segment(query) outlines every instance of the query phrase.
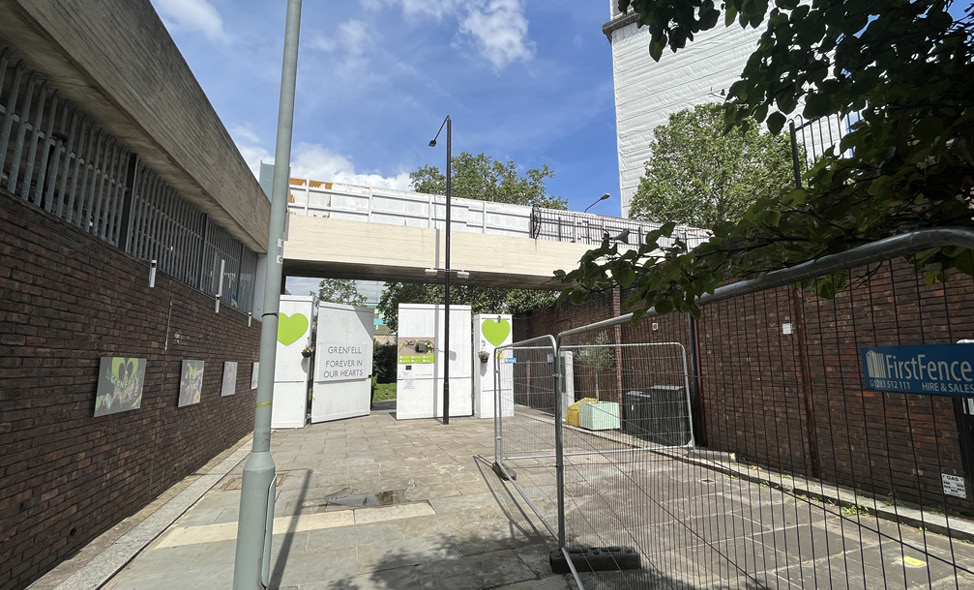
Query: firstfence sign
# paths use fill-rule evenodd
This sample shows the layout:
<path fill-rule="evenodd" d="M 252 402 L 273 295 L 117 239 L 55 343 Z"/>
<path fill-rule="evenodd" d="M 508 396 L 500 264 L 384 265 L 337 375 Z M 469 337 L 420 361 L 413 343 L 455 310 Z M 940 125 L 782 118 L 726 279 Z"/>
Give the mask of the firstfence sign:
<path fill-rule="evenodd" d="M 866 347 L 860 349 L 866 389 L 884 391 L 970 397 L 974 397 L 974 344 L 945 344 L 941 345 Z"/>

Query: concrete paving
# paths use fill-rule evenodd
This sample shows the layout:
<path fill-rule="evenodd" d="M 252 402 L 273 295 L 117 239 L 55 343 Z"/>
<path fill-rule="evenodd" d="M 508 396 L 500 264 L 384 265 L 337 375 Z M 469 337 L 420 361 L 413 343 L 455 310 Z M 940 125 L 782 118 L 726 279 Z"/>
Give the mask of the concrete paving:
<path fill-rule="evenodd" d="M 271 587 L 283 590 L 418 588 L 443 589 L 486 588 L 531 588 L 559 590 L 573 587 L 568 576 L 552 575 L 547 562 L 552 540 L 538 520 L 519 506 L 510 489 L 491 471 L 488 457 L 492 454 L 493 423 L 489 420 L 455 419 L 447 427 L 434 420 L 396 421 L 391 411 L 377 411 L 368 417 L 314 425 L 300 430 L 274 432 L 271 446 L 279 474 L 271 568 Z M 239 462 L 190 508 L 102 587 L 113 590 L 202 589 L 230 588 L 232 576 L 243 461 Z"/>
<path fill-rule="evenodd" d="M 273 433 L 272 448 L 278 472 L 270 587 L 279 590 L 430 588 L 435 589 L 496 588 L 554 590 L 575 588 L 573 579 L 550 573 L 548 554 L 555 547 L 551 535 L 510 483 L 501 481 L 491 470 L 493 427 L 491 420 L 455 419 L 447 427 L 434 420 L 397 421 L 388 408 L 363 417 Z M 641 547 L 643 569 L 624 572 L 581 575 L 587 588 L 669 587 L 692 590 L 703 588 L 974 588 L 974 545 L 886 518 L 881 510 L 849 510 L 840 497 L 808 497 L 782 484 L 785 478 L 730 463 L 675 456 L 676 451 L 605 454 L 580 451 L 614 448 L 613 435 L 568 429 L 566 467 L 566 522 L 571 545 Z M 101 588 L 120 590 L 212 590 L 231 587 L 242 470 L 251 443 L 244 440 L 134 518 L 123 523 L 32 586 L 31 590 Z M 508 456 L 517 456 L 519 440 L 530 458 L 509 460 L 518 473 L 518 486 L 551 525 L 556 519 L 554 472 L 537 431 L 551 429 L 550 418 L 523 411 L 504 423 Z M 956 516 L 949 525 L 967 525 Z"/>

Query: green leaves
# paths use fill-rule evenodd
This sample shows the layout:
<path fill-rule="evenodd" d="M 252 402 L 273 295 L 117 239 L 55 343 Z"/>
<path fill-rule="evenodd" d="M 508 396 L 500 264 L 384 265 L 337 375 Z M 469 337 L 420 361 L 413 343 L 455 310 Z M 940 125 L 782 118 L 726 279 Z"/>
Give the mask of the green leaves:
<path fill-rule="evenodd" d="M 464 152 L 453 158 L 452 196 L 487 201 L 565 209 L 567 202 L 559 197 L 547 194 L 545 182 L 555 174 L 547 165 L 520 173 L 517 165 L 512 161 L 502 162 L 482 153 L 477 155 Z M 475 313 L 515 313 L 550 304 L 556 299 L 551 292 L 516 289 L 482 288 L 453 284 L 451 288 L 451 300 L 457 304 L 470 305 Z M 378 305 L 378 312 L 384 316 L 387 325 L 394 333 L 398 328 L 398 306 L 399 302 L 424 303 L 442 303 L 444 296 L 444 286 L 394 282 L 387 283 Z M 414 190 L 436 194 L 445 194 L 445 176 L 436 166 L 424 166 L 410 174 Z M 556 276 L 570 282 L 569 273 L 556 271 Z M 598 266 L 591 262 L 597 254 L 589 253 L 587 259 L 590 268 Z M 589 296 L 581 291 L 576 297 L 583 300 Z"/>
<path fill-rule="evenodd" d="M 565 200 L 547 193 L 545 181 L 555 176 L 546 164 L 539 169 L 529 169 L 522 175 L 513 161 L 502 162 L 484 154 L 472 155 L 466 151 L 453 158 L 452 186 L 451 195 L 456 197 L 512 204 L 533 205 L 563 210 L 568 204 Z M 445 175 L 436 166 L 424 166 L 410 174 L 413 189 L 420 192 L 444 195 L 446 187 Z"/>
<path fill-rule="evenodd" d="M 734 114 L 720 104 L 709 104 L 671 114 L 669 123 L 656 129 L 651 149 L 653 155 L 646 165 L 646 172 L 630 205 L 631 217 L 656 221 L 670 220 L 697 227 L 714 228 L 727 221 L 737 221 L 756 198 L 763 196 L 780 196 L 788 187 L 791 176 L 790 146 L 786 138 L 761 133 L 755 128 L 732 127 L 728 133 L 723 133 L 724 122 Z"/>

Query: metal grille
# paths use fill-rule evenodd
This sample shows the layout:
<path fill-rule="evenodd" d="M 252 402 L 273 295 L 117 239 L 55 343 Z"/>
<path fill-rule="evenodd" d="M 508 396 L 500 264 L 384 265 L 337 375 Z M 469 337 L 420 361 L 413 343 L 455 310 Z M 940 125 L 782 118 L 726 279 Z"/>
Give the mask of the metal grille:
<path fill-rule="evenodd" d="M 147 167 L 143 162 L 138 162 L 135 187 L 132 239 L 130 245 L 131 252 L 141 260 L 157 260 L 159 269 L 196 288 L 201 288 L 196 270 L 199 266 L 202 243 L 202 234 L 206 221 L 206 216 L 182 198 Z"/>
<path fill-rule="evenodd" d="M 889 239 L 809 264 L 721 288 L 700 300 L 703 313 L 698 321 L 681 315 L 648 316 L 635 327 L 628 315 L 559 334 L 557 354 L 573 356 L 563 372 L 576 397 L 599 397 L 579 427 L 565 426 L 547 464 L 546 482 L 561 480 L 554 512 L 563 514 L 555 536 L 577 570 L 576 581 L 584 588 L 974 588 L 974 504 L 970 488 L 974 450 L 974 424 L 962 397 L 866 390 L 860 356 L 862 347 L 951 343 L 971 337 L 973 280 L 960 276 L 945 284 L 927 285 L 921 271 L 890 258 L 938 247 L 974 248 L 974 231 L 944 229 Z M 833 300 L 785 286 L 845 269 L 850 269 L 849 280 Z M 651 394 L 661 396 L 670 416 L 659 416 Z M 640 557 L 636 569 L 625 555 Z"/>
<path fill-rule="evenodd" d="M 823 155 L 830 152 L 838 153 L 840 141 L 849 131 L 856 120 L 855 116 L 850 115 L 844 116 L 832 115 L 812 120 L 805 120 L 801 115 L 797 115 L 790 123 L 789 127 L 793 149 L 792 153 L 794 166 L 797 174 L 812 167 L 817 160 Z"/>
<path fill-rule="evenodd" d="M 182 282 L 210 294 L 221 293 L 221 302 L 247 311 L 251 310 L 257 257 L 170 186 L 132 152 L 60 94 L 51 82 L 29 69 L 13 50 L 0 41 L 0 189 L 32 204 L 142 260 L 156 260 L 158 269 Z M 218 283 L 221 260 L 224 264 L 223 289 Z"/>
<path fill-rule="evenodd" d="M 532 211 L 531 238 L 556 241 L 600 245 L 605 237 L 612 244 L 625 244 L 636 245 L 641 244 L 649 232 L 657 230 L 663 224 L 575 212 L 535 207 Z M 710 236 L 706 230 L 687 227 L 677 228 L 675 234 L 692 248 L 708 240 Z M 665 247 L 672 245 L 672 240 L 662 239 L 660 245 Z"/>
<path fill-rule="evenodd" d="M 236 306 L 235 298 L 237 297 L 236 288 L 241 266 L 241 257 L 242 245 L 225 230 L 207 218 L 206 237 L 201 270 L 201 283 L 203 290 L 215 295 L 219 293 L 222 304 Z M 223 285 L 220 284 L 221 268 L 223 272 Z"/>

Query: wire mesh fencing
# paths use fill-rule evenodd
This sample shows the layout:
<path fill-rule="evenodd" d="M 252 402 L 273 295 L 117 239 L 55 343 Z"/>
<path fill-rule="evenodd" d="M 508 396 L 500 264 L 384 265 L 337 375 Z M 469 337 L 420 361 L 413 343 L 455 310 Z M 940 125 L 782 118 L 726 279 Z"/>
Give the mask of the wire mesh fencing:
<path fill-rule="evenodd" d="M 676 314 L 647 318 L 634 326 L 627 315 L 559 334 L 556 356 L 562 358 L 563 399 L 593 398 L 565 412 L 560 453 L 548 464 L 563 471 L 557 536 L 583 588 L 776 588 L 957 589 L 974 587 L 974 508 L 970 488 L 974 441 L 970 394 L 974 389 L 974 346 L 954 343 L 974 338 L 974 283 L 967 275 L 928 285 L 924 268 L 890 258 L 930 249 L 974 246 L 974 231 L 939 230 L 876 243 L 850 253 L 719 289 L 702 300 L 699 320 Z M 831 299 L 814 295 L 824 283 L 841 286 Z M 806 291 L 789 286 L 805 280 Z"/>
<path fill-rule="evenodd" d="M 495 365 L 495 471 L 512 484 L 553 535 L 557 537 L 558 519 L 558 490 L 559 486 L 555 429 L 555 417 L 561 402 L 555 395 L 558 390 L 556 358 L 554 340 L 549 336 L 497 348 L 497 361 Z"/>

